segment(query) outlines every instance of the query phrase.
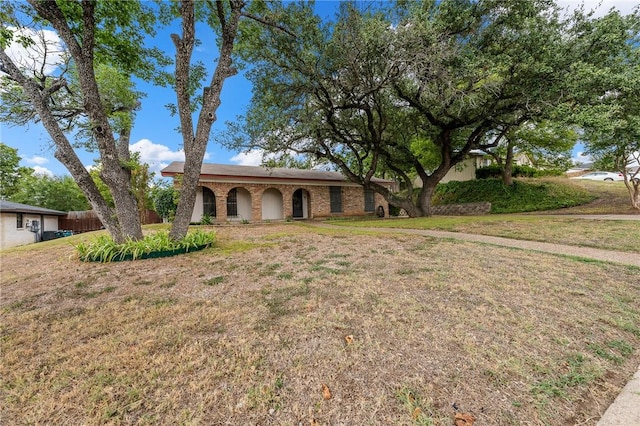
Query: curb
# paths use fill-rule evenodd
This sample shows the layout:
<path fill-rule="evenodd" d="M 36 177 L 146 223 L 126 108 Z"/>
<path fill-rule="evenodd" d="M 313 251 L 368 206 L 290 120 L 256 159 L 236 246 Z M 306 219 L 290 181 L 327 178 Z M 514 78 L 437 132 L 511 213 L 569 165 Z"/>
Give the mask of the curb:
<path fill-rule="evenodd" d="M 621 426 L 640 425 L 640 365 L 638 370 L 604 414 L 598 422 L 596 426 Z"/>

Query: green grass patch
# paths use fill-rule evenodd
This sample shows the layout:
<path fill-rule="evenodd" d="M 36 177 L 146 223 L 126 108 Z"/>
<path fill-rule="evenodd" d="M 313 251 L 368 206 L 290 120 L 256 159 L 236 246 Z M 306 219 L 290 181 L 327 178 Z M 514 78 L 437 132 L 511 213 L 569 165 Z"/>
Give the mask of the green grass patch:
<path fill-rule="evenodd" d="M 309 286 L 304 281 L 301 285 L 278 288 L 266 287 L 261 290 L 262 297 L 262 301 L 269 311 L 269 315 L 272 320 L 288 314 L 290 310 L 287 306 L 287 302 L 296 297 L 306 297 L 310 292 Z"/>
<path fill-rule="evenodd" d="M 407 411 L 408 415 L 411 419 L 413 424 L 423 426 L 430 426 L 440 424 L 440 418 L 436 415 L 436 411 L 433 405 L 432 401 L 426 400 L 418 391 L 405 387 L 398 391 L 396 397 L 402 404 Z"/>
<path fill-rule="evenodd" d="M 215 276 L 205 281 L 204 284 L 209 286 L 213 286 L 221 284 L 224 280 L 225 277 L 223 276 Z"/>
<path fill-rule="evenodd" d="M 562 374 L 542 380 L 535 384 L 532 389 L 533 394 L 542 395 L 548 397 L 566 397 L 568 388 L 582 385 L 589 384 L 601 376 L 602 372 L 589 362 L 587 358 L 581 354 L 576 354 L 567 358 L 566 363 L 568 371 Z"/>

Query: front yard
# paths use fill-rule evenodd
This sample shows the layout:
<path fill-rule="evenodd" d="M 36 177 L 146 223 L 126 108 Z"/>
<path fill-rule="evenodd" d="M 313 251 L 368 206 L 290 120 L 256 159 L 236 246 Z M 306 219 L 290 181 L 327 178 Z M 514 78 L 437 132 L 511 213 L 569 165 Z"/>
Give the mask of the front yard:
<path fill-rule="evenodd" d="M 490 246 L 415 236 L 318 229 L 296 224 L 219 226 L 217 247 L 173 258 L 102 264 L 79 262 L 64 240 L 2 252 L 1 417 L 4 424 L 64 423 L 105 424 L 381 424 L 453 424 L 454 407 L 475 417 L 483 425 L 534 424 L 594 424 L 640 364 L 640 271 L 635 268 Z"/>

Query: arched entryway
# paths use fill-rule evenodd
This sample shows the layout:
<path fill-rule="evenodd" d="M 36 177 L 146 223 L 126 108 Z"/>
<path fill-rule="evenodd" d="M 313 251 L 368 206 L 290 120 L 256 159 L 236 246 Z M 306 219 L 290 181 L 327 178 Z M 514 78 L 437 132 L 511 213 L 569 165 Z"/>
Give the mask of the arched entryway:
<path fill-rule="evenodd" d="M 262 203 L 261 207 L 262 213 L 262 220 L 280 220 L 284 219 L 283 204 L 283 198 L 282 193 L 278 190 L 274 188 L 269 188 L 263 192 L 262 197 Z"/>
<path fill-rule="evenodd" d="M 252 218 L 251 195 L 249 191 L 244 188 L 238 187 L 231 189 L 227 195 L 227 218 L 230 220 L 251 220 Z"/>
<path fill-rule="evenodd" d="M 211 218 L 215 218 L 216 214 L 215 195 L 211 189 L 203 186 L 198 186 L 196 192 L 196 199 L 191 218 L 191 222 L 201 222 L 205 215 Z"/>
<path fill-rule="evenodd" d="M 293 218 L 297 218 L 304 219 L 309 218 L 309 214 L 310 198 L 309 192 L 304 189 L 297 189 L 292 196 L 292 206 Z"/>
<path fill-rule="evenodd" d="M 203 207 L 203 216 L 208 216 L 212 218 L 216 218 L 216 202 L 215 195 L 208 187 L 202 187 Z"/>

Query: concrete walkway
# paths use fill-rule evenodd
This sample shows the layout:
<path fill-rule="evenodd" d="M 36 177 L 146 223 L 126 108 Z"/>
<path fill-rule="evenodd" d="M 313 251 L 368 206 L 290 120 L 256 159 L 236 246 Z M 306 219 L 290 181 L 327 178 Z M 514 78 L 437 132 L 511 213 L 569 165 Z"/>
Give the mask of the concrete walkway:
<path fill-rule="evenodd" d="M 636 253 L 614 251 L 583 247 L 513 239 L 506 238 L 454 232 L 395 228 L 379 228 L 371 227 L 365 228 L 333 225 L 319 222 L 310 222 L 315 226 L 334 229 L 363 230 L 384 233 L 421 235 L 432 237 L 467 241 L 522 249 L 567 256 L 572 256 L 640 267 L 640 254 Z M 640 365 L 637 372 L 606 411 L 596 426 L 623 426 L 640 425 Z M 602 220 L 640 220 L 640 215 L 613 215 L 584 216 L 563 216 L 583 219 Z"/>
<path fill-rule="evenodd" d="M 420 235 L 439 238 L 461 240 L 529 250 L 568 256 L 572 256 L 622 264 L 636 266 L 640 267 L 640 254 L 636 253 L 606 250 L 586 247 L 557 244 L 524 240 L 518 240 L 509 238 L 445 231 L 410 229 L 396 228 L 354 227 L 334 225 L 317 222 L 313 226 L 325 227 L 337 229 L 362 230 L 385 233 L 407 234 Z"/>

